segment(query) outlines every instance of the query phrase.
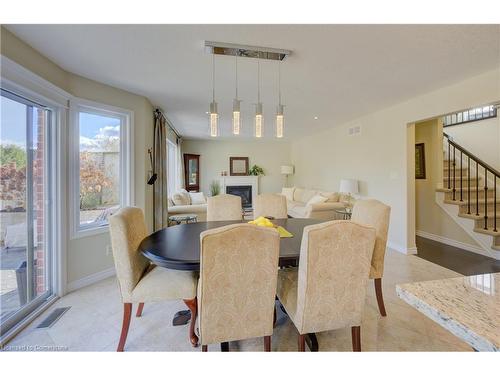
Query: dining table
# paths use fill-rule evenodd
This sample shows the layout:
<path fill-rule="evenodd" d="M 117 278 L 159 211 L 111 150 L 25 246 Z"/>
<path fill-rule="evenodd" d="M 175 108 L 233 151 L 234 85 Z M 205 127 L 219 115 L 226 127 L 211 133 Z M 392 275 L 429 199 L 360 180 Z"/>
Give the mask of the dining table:
<path fill-rule="evenodd" d="M 139 251 L 155 265 L 169 269 L 184 271 L 200 271 L 200 234 L 204 231 L 238 223 L 247 223 L 246 219 L 239 221 L 211 221 L 182 224 L 164 228 L 155 232 L 143 239 L 139 246 Z M 301 218 L 271 219 L 276 226 L 281 226 L 293 236 L 280 238 L 279 267 L 298 266 L 303 231 L 306 226 L 320 223 L 327 220 Z M 306 338 L 306 342 L 311 351 L 318 351 L 318 343 L 315 334 L 309 334 Z M 188 323 L 190 319 L 190 310 L 177 312 L 176 317 L 184 317 L 184 324 Z M 198 338 L 194 332 L 190 332 L 190 340 L 196 346 Z M 228 351 L 228 343 L 221 343 L 221 351 Z M 281 305 L 280 314 L 285 312 Z"/>

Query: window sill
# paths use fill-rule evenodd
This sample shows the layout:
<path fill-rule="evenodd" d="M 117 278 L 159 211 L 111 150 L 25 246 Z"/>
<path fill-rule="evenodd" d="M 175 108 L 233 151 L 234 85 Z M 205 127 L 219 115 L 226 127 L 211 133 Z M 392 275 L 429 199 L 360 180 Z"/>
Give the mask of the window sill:
<path fill-rule="evenodd" d="M 105 224 L 107 225 L 100 226 L 96 226 L 84 228 L 81 228 L 77 230 L 72 233 L 71 239 L 77 239 L 94 236 L 106 233 L 109 233 L 109 224 Z"/>

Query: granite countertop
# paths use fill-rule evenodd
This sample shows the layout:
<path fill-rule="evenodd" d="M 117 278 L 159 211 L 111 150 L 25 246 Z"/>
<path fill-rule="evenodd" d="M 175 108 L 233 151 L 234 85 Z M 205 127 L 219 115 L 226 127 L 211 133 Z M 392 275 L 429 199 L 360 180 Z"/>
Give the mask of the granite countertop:
<path fill-rule="evenodd" d="M 443 327 L 472 346 L 476 351 L 500 351 L 500 273 L 495 273 L 439 280 L 402 284 L 396 285 L 396 292 L 400 298 Z"/>

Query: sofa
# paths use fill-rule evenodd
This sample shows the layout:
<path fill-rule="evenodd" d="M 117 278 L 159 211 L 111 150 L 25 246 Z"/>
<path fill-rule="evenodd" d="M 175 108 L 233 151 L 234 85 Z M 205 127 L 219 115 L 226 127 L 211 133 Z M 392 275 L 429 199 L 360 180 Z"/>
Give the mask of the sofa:
<path fill-rule="evenodd" d="M 168 212 L 169 216 L 177 215 L 196 214 L 198 218 L 197 217 L 197 222 L 206 221 L 207 205 L 206 198 L 202 192 L 197 193 L 189 192 L 183 189 L 181 189 L 170 196 L 168 200 Z"/>
<path fill-rule="evenodd" d="M 295 187 L 283 188 L 281 194 L 285 196 L 287 201 L 287 212 L 290 217 L 295 218 L 310 218 L 323 220 L 328 219 L 332 220 L 343 219 L 343 215 L 336 212 L 335 210 L 344 209 L 348 203 L 348 199 L 347 195 L 336 192 L 327 192 L 319 190 L 306 189 Z"/>

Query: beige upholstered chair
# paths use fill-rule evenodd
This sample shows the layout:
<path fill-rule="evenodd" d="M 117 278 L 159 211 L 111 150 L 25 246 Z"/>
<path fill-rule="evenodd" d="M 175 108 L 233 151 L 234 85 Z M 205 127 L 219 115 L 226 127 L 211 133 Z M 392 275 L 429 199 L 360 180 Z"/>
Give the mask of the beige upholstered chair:
<path fill-rule="evenodd" d="M 200 275 L 198 287 L 199 333 L 203 351 L 207 351 L 207 345 L 264 336 L 265 351 L 270 351 L 276 290 L 280 238 L 277 230 L 246 224 L 235 224 L 206 231 L 201 234 Z"/>
<path fill-rule="evenodd" d="M 258 218 L 260 216 L 265 216 L 272 217 L 276 219 L 287 219 L 287 207 L 286 196 L 279 194 L 271 194 L 261 194 L 256 197 L 254 204 L 254 218 Z"/>
<path fill-rule="evenodd" d="M 129 328 L 133 303 L 139 303 L 136 316 L 141 316 L 143 308 L 145 302 L 154 302 L 167 300 L 184 299 L 194 316 L 190 333 L 193 344 L 194 328 L 194 322 L 196 315 L 196 301 L 197 273 L 172 270 L 154 266 L 138 250 L 139 243 L 147 236 L 147 230 L 142 209 L 134 207 L 124 207 L 109 218 L 112 248 L 118 282 L 124 307 L 123 325 L 117 351 L 123 351 Z"/>
<path fill-rule="evenodd" d="M 277 292 L 277 296 L 299 332 L 299 351 L 305 351 L 305 334 L 338 329 L 351 326 L 352 332 L 353 351 L 361 351 L 360 330 L 361 318 L 365 302 L 366 286 L 369 276 L 371 259 L 376 236 L 375 229 L 370 227 L 348 221 L 338 220 L 304 227 L 298 268 L 286 268 L 279 271 Z"/>
<path fill-rule="evenodd" d="M 228 194 L 224 194 L 213 197 L 209 197 L 207 200 L 208 205 L 207 210 L 207 221 L 223 221 L 242 220 L 242 206 L 241 197 L 233 195 Z"/>
<path fill-rule="evenodd" d="M 386 316 L 386 312 L 383 299 L 382 288 L 382 280 L 384 268 L 384 262 L 387 240 L 391 208 L 378 200 L 370 199 L 368 200 L 358 200 L 355 204 L 353 208 L 351 220 L 355 222 L 368 225 L 374 227 L 377 235 L 371 263 L 370 278 L 374 280 L 377 301 L 380 312 L 382 316 Z"/>

